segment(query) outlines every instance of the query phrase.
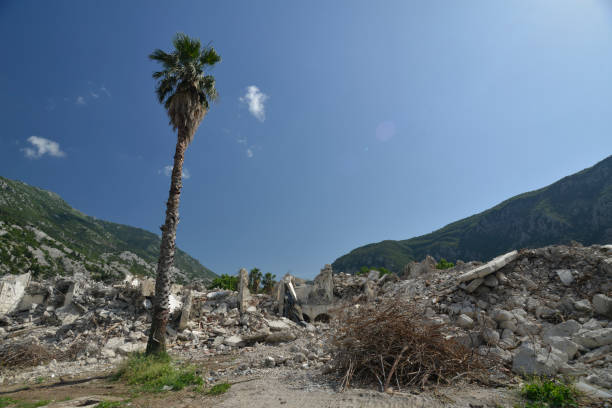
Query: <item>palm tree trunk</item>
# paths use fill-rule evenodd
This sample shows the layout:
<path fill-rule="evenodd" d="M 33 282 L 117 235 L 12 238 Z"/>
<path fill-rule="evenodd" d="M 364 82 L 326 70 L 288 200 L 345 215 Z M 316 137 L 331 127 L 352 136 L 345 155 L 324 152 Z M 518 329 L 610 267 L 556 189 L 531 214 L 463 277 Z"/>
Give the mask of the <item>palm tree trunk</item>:
<path fill-rule="evenodd" d="M 167 204 L 165 224 L 161 227 L 162 233 L 156 280 L 155 293 L 151 330 L 147 345 L 146 354 L 158 354 L 166 351 L 166 328 L 169 317 L 169 300 L 172 278 L 170 269 L 174 264 L 176 231 L 179 220 L 179 203 L 182 184 L 182 171 L 185 151 L 187 147 L 187 131 L 179 129 L 174 160 L 174 165 L 171 177 L 171 184 Z"/>

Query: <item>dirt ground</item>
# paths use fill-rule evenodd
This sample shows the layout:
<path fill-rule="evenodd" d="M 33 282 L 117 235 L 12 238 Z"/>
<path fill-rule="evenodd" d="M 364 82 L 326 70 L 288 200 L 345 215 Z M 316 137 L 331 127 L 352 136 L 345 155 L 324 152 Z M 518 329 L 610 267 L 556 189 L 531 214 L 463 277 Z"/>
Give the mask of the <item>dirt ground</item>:
<path fill-rule="evenodd" d="M 124 384 L 111 381 L 105 377 L 109 373 L 101 373 L 100 378 L 69 379 L 59 383 L 33 385 L 26 387 L 13 386 L 0 388 L 0 397 L 8 397 L 22 401 L 32 401 L 49 400 L 56 401 L 46 406 L 50 408 L 85 407 L 93 407 L 100 401 L 129 401 L 126 406 L 141 408 L 206 408 L 210 407 L 253 408 L 284 408 L 313 407 L 336 408 L 361 408 L 376 407 L 391 408 L 398 407 L 409 408 L 466 407 L 470 408 L 483 407 L 512 407 L 519 401 L 517 392 L 507 388 L 486 388 L 468 384 L 461 386 L 432 388 L 424 391 L 416 390 L 392 394 L 388 394 L 369 389 L 351 389 L 338 393 L 334 384 L 316 370 L 277 368 L 258 375 L 222 378 L 233 385 L 225 395 L 211 396 L 191 390 L 153 394 L 136 393 Z"/>

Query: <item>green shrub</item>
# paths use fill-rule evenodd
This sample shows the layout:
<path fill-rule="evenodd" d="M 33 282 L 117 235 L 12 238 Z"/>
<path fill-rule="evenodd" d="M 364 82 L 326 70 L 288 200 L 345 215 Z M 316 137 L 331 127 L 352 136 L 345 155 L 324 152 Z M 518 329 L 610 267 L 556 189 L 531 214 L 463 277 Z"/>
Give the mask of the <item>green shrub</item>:
<path fill-rule="evenodd" d="M 231 290 L 235 291 L 238 287 L 238 281 L 239 281 L 237 276 L 232 276 L 225 274 L 223 274 L 219 277 L 214 278 L 212 282 L 209 286 L 209 290 L 210 289 L 220 288 L 226 290 Z"/>
<path fill-rule="evenodd" d="M 577 391 L 570 385 L 555 380 L 543 379 L 535 377 L 522 386 L 521 394 L 527 401 L 524 408 L 569 408 L 578 407 L 576 399 L 577 395 Z"/>
<path fill-rule="evenodd" d="M 128 359 L 113 378 L 124 380 L 127 384 L 139 386 L 142 391 L 151 392 L 159 392 L 171 389 L 177 391 L 191 385 L 199 385 L 203 384 L 203 380 L 196 372 L 195 366 L 178 367 L 173 364 L 168 354 L 151 355 L 147 355 L 140 353 L 133 353 Z"/>
<path fill-rule="evenodd" d="M 207 394 L 212 395 L 220 395 L 225 393 L 230 389 L 231 385 L 232 384 L 226 383 L 215 384 L 210 390 L 208 390 Z"/>
<path fill-rule="evenodd" d="M 455 266 L 453 262 L 448 262 L 445 258 L 441 258 L 439 262 L 436 264 L 436 268 L 439 269 L 447 269 L 451 268 Z"/>

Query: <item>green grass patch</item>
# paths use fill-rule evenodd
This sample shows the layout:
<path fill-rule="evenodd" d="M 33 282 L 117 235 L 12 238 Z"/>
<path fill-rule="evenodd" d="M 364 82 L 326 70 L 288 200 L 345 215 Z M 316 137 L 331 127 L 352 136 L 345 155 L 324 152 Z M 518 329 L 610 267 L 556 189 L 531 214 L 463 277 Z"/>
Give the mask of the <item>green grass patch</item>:
<path fill-rule="evenodd" d="M 207 392 L 207 394 L 215 396 L 220 395 L 225 393 L 231 388 L 231 384 L 227 383 L 219 383 L 221 384 L 217 384 L 212 387 Z"/>
<path fill-rule="evenodd" d="M 103 401 L 101 402 L 94 407 L 96 408 L 111 408 L 124 407 L 125 403 L 122 401 Z"/>
<path fill-rule="evenodd" d="M 49 400 L 39 400 L 41 401 L 31 402 L 27 402 L 21 401 L 23 402 L 17 402 L 14 406 L 14 408 L 36 408 L 41 407 L 47 405 L 53 401 Z"/>
<path fill-rule="evenodd" d="M 147 356 L 142 353 L 133 353 L 113 378 L 124 381 L 130 385 L 138 386 L 140 390 L 147 392 L 160 392 L 170 390 L 177 391 L 192 385 L 198 386 L 203 384 L 203 378 L 196 373 L 195 367 L 191 366 L 180 366 L 173 363 L 169 355 L 166 354 L 152 355 Z"/>
<path fill-rule="evenodd" d="M 0 408 L 4 408 L 9 406 L 10 405 L 17 403 L 17 401 L 9 397 L 0 397 Z"/>
<path fill-rule="evenodd" d="M 521 387 L 521 395 L 528 401 L 522 406 L 525 408 L 571 408 L 578 407 L 577 399 L 578 393 L 572 385 L 555 380 L 545 379 L 535 377 Z"/>

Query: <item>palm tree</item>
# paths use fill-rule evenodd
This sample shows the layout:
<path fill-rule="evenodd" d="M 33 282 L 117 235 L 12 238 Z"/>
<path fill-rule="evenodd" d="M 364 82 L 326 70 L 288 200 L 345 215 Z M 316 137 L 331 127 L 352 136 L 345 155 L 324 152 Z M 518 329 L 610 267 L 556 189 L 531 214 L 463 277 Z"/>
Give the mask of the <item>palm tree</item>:
<path fill-rule="evenodd" d="M 185 151 L 209 108 L 209 104 L 217 98 L 214 77 L 204 72 L 222 59 L 211 46 L 202 46 L 198 39 L 193 39 L 179 32 L 173 39 L 174 49 L 169 54 L 157 48 L 148 58 L 162 64 L 162 70 L 153 73 L 153 78 L 157 81 L 156 92 L 159 102 L 164 104 L 173 130 L 177 131 L 177 141 L 171 178 L 171 184 L 167 203 L 165 223 L 161 228 L 162 234 L 157 272 L 152 324 L 146 352 L 150 354 L 165 352 L 166 328 L 169 316 L 169 300 L 171 281 L 170 269 L 174 263 L 176 230 L 179 219 L 178 209 L 182 182 L 182 171 Z"/>
<path fill-rule="evenodd" d="M 256 293 L 258 292 L 262 276 L 261 272 L 258 268 L 254 268 L 250 271 L 249 276 L 249 287 L 251 292 Z"/>
<path fill-rule="evenodd" d="M 264 293 L 270 294 L 272 291 L 275 281 L 276 275 L 272 274 L 268 272 L 264 275 L 262 285 L 263 283 L 263 287 Z"/>

